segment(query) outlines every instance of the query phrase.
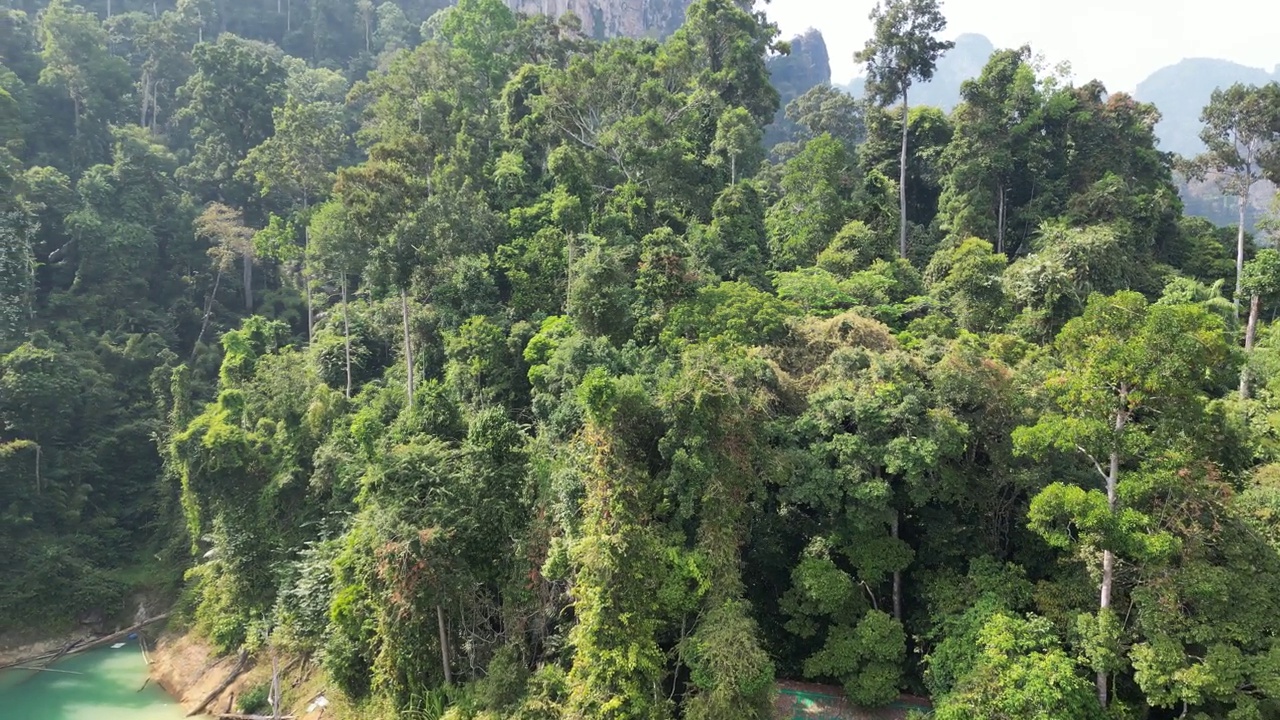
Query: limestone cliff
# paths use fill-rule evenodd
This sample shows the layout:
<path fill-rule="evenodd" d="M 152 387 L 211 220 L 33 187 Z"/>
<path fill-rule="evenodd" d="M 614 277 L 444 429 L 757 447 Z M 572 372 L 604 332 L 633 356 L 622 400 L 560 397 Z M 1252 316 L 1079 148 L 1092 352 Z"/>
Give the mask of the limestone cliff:
<path fill-rule="evenodd" d="M 666 37 L 681 26 L 691 0 L 508 0 L 510 6 L 516 11 L 527 14 L 542 14 L 559 16 L 571 10 L 581 21 L 584 34 L 599 39 L 622 36 L 631 37 Z"/>

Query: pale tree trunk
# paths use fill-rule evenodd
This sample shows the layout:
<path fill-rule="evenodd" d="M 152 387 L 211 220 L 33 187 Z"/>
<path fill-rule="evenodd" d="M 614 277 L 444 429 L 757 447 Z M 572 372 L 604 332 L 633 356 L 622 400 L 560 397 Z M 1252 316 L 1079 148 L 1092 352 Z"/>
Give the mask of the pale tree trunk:
<path fill-rule="evenodd" d="M 1250 394 L 1250 377 L 1247 361 L 1253 349 L 1260 306 L 1260 296 L 1255 294 L 1251 296 L 1249 315 L 1246 328 L 1245 343 L 1246 362 L 1241 372 L 1239 394 L 1241 399 L 1248 399 Z"/>
<path fill-rule="evenodd" d="M 246 244 L 242 254 L 243 272 L 244 296 L 245 308 L 247 312 L 252 312 L 254 304 L 253 291 L 253 264 L 252 245 Z"/>
<path fill-rule="evenodd" d="M 736 155 L 730 154 L 731 174 L 731 185 L 736 185 Z"/>
<path fill-rule="evenodd" d="M 1236 270 L 1236 284 L 1234 302 L 1237 319 L 1239 318 L 1240 297 L 1242 293 L 1242 278 L 1245 250 L 1245 226 L 1248 196 L 1247 188 L 1240 196 L 1238 204 L 1238 224 Z"/>
<path fill-rule="evenodd" d="M 900 256 L 904 258 L 907 256 L 907 175 L 909 110 L 907 92 L 907 88 L 903 87 L 903 107 L 900 164 L 899 192 L 900 216 Z"/>
<path fill-rule="evenodd" d="M 1115 562 L 1114 553 L 1109 549 L 1104 549 L 1102 563 L 1102 575 L 1100 591 L 1100 614 L 1110 609 L 1112 602 Z M 1120 451 L 1117 446 L 1110 452 L 1108 473 L 1106 480 L 1106 489 L 1109 511 L 1113 514 L 1117 511 L 1118 499 L 1117 488 L 1120 463 Z M 1120 390 L 1121 408 L 1116 411 L 1114 427 L 1117 437 L 1123 432 L 1127 422 L 1127 386 L 1122 384 Z M 1105 709 L 1108 704 L 1108 676 L 1106 670 L 1098 670 L 1096 678 L 1097 693 L 1101 707 Z"/>
<path fill-rule="evenodd" d="M 902 574 L 901 570 L 894 570 L 892 580 L 892 594 L 893 614 L 895 619 L 901 622 L 903 617 L 902 604 Z M 899 539 L 899 514 L 895 509 L 891 519 L 891 532 L 892 536 L 895 540 Z"/>
<path fill-rule="evenodd" d="M 452 678 L 450 666 L 450 656 L 448 639 L 443 608 L 438 603 L 436 609 L 438 625 L 438 631 L 445 684 L 452 684 Z"/>
<path fill-rule="evenodd" d="M 222 270 L 219 269 L 215 277 L 215 281 L 206 302 L 200 330 L 193 346 L 191 357 L 191 362 L 194 362 L 199 345 L 202 341 L 207 330 L 212 311 L 212 308 L 222 275 Z"/>
<path fill-rule="evenodd" d="M 341 275 L 341 283 L 343 318 L 344 328 L 344 341 L 346 372 L 346 397 L 350 399 L 352 391 L 352 372 L 350 332 L 348 306 L 348 282 L 345 270 Z"/>
<path fill-rule="evenodd" d="M 413 352 L 411 340 L 409 316 L 409 309 L 407 297 L 407 290 L 401 288 L 401 296 L 404 342 L 407 375 L 406 380 L 406 387 L 408 399 L 408 407 L 412 408 L 414 404 L 414 369 Z"/>
<path fill-rule="evenodd" d="M 143 91 L 142 95 L 141 104 L 140 120 L 139 125 L 143 127 L 147 127 L 147 112 L 149 105 L 150 81 L 150 70 L 144 70 L 141 81 Z"/>
<path fill-rule="evenodd" d="M 272 657 L 272 682 L 271 686 L 272 704 L 272 718 L 280 718 L 280 688 L 278 658 L 273 650 Z"/>
<path fill-rule="evenodd" d="M 150 97 L 150 102 L 151 108 L 149 120 L 149 128 L 154 134 L 159 113 L 158 98 L 158 80 L 152 82 L 152 87 Z"/>
<path fill-rule="evenodd" d="M 572 276 L 574 260 L 574 234 L 566 231 L 567 251 L 566 280 L 565 291 L 566 289 L 566 295 L 564 302 L 564 309 L 567 315 L 572 284 Z"/>
<path fill-rule="evenodd" d="M 1002 184 L 999 189 L 998 202 L 998 221 L 996 251 L 998 253 L 1004 253 L 1004 241 L 1006 226 L 1006 187 Z"/>
<path fill-rule="evenodd" d="M 313 342 L 314 332 L 313 294 L 310 279 L 310 274 L 305 259 L 302 262 L 302 280 L 305 286 L 306 292 L 307 314 L 308 343 Z M 303 258 L 307 257 L 309 241 L 309 228 L 304 225 L 304 249 Z"/>

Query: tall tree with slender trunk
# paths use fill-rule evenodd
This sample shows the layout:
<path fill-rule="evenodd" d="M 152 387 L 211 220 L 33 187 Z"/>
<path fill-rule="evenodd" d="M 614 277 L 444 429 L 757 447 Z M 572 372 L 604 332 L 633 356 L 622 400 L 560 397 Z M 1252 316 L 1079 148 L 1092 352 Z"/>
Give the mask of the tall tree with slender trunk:
<path fill-rule="evenodd" d="M 211 241 L 225 249 L 224 255 L 240 255 L 243 265 L 244 303 L 246 312 L 252 312 L 254 307 L 253 289 L 254 231 L 245 225 L 242 211 L 220 203 L 210 203 L 195 221 L 196 234 Z M 219 263 L 220 269 L 223 263 Z"/>
<path fill-rule="evenodd" d="M 1247 214 L 1251 192 L 1264 175 L 1266 167 L 1276 162 L 1280 151 L 1280 93 L 1274 87 L 1261 88 L 1236 84 L 1229 88 L 1215 90 L 1200 117 L 1204 127 L 1199 135 L 1208 150 L 1189 163 L 1189 174 L 1199 178 L 1214 177 L 1225 194 L 1236 198 L 1238 211 L 1235 306 L 1238 314 L 1243 292 Z"/>
<path fill-rule="evenodd" d="M 282 196 L 291 204 L 302 226 L 303 254 L 307 254 L 311 236 L 308 217 L 311 204 L 326 195 L 332 186 L 336 167 L 348 141 L 342 130 L 343 109 L 332 102 L 302 102 L 290 95 L 283 107 L 273 109 L 274 134 L 249 152 L 241 165 L 239 173 L 253 178 L 263 196 Z M 299 267 L 299 282 L 306 289 L 308 340 L 314 335 L 313 280 L 304 262 Z"/>
<path fill-rule="evenodd" d="M 1222 318 L 1197 305 L 1150 305 L 1136 292 L 1121 292 L 1112 296 L 1092 295 L 1082 315 L 1067 323 L 1054 344 L 1060 367 L 1045 380 L 1057 408 L 1041 416 L 1036 424 L 1013 431 L 1014 446 L 1019 453 L 1040 456 L 1050 449 L 1080 455 L 1102 483 L 1102 490 L 1055 482 L 1033 498 L 1029 514 L 1031 527 L 1055 545 L 1081 544 L 1084 556 L 1097 558 L 1099 565 L 1091 568 L 1099 576 L 1098 614 L 1087 622 L 1094 635 L 1087 644 L 1105 651 L 1087 653 L 1095 673 L 1099 704 L 1105 709 L 1110 701 L 1110 675 L 1118 670 L 1120 621 L 1113 610 L 1120 552 L 1137 552 L 1145 526 L 1135 508 L 1127 506 L 1123 482 L 1162 447 L 1184 446 L 1206 433 L 1196 433 L 1208 419 L 1204 410 L 1205 391 L 1217 370 L 1230 367 L 1232 357 Z"/>
<path fill-rule="evenodd" d="M 1280 252 L 1269 247 L 1258 252 L 1256 256 L 1245 265 L 1243 270 L 1242 289 L 1250 299 L 1250 305 L 1244 340 L 1244 348 L 1246 355 L 1246 362 L 1241 371 L 1239 394 L 1242 399 L 1249 398 L 1251 379 L 1247 358 L 1253 351 L 1262 300 L 1267 297 L 1274 297 L 1280 293 Z"/>
<path fill-rule="evenodd" d="M 1031 60 L 1031 48 L 1001 50 L 993 54 L 979 77 L 965 82 L 961 89 L 962 102 L 952 114 L 955 133 L 944 154 L 945 175 L 942 181 L 943 193 L 939 202 L 942 227 L 957 238 L 977 237 L 993 241 L 997 254 L 1006 252 L 1011 222 L 1026 233 L 1027 219 L 1019 217 L 1019 204 L 1028 204 L 1035 178 L 1031 171 L 1037 152 L 1036 141 L 1040 136 L 1043 99 Z"/>
<path fill-rule="evenodd" d="M 358 226 L 351 222 L 345 207 L 340 202 L 331 200 L 317 207 L 311 219 L 307 262 L 323 273 L 339 278 L 341 296 L 344 346 L 345 383 L 345 394 L 348 399 L 352 396 L 353 386 L 352 354 L 349 309 L 350 281 L 352 276 L 362 272 L 369 249 Z"/>
<path fill-rule="evenodd" d="M 935 36 L 946 28 L 947 22 L 941 11 L 938 0 L 881 0 L 869 15 L 874 27 L 874 34 L 861 51 L 855 54 L 855 60 L 867 67 L 867 94 L 879 105 L 888 106 L 900 99 L 902 106 L 902 130 L 899 184 L 900 226 L 900 256 L 907 255 L 907 186 L 909 109 L 908 94 L 914 82 L 927 82 L 933 77 L 939 57 L 954 46 L 953 42 L 940 40 Z"/>

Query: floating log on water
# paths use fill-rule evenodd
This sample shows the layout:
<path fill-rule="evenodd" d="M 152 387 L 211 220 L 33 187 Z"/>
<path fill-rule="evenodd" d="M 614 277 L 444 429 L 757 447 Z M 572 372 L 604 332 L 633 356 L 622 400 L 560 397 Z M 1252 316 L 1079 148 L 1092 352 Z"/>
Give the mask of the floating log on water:
<path fill-rule="evenodd" d="M 0 670 L 15 668 L 26 665 L 43 662 L 41 666 L 47 666 L 69 652 L 78 645 L 86 641 L 85 639 L 80 639 L 70 643 L 59 650 L 46 652 L 36 655 L 18 659 L 0 666 Z"/>
<path fill-rule="evenodd" d="M 248 663 L 248 652 L 242 649 L 236 663 L 227 677 L 216 689 L 206 696 L 202 702 L 195 708 L 187 713 L 187 717 L 195 716 L 203 712 L 222 692 L 226 690 L 245 669 Z M 219 717 L 229 717 L 224 714 Z"/>
<path fill-rule="evenodd" d="M 166 613 L 146 620 L 133 626 L 112 634 L 95 638 L 88 638 L 75 641 L 60 649 L 22 658 L 0 666 L 0 670 L 16 668 L 44 661 L 45 666 L 67 655 L 75 654 L 126 638 L 132 633 L 136 632 L 145 627 L 166 619 L 170 616 Z"/>
<path fill-rule="evenodd" d="M 82 672 L 63 670 L 53 668 L 29 666 L 13 666 L 12 669 L 28 670 L 40 672 L 49 672 L 74 675 L 82 675 L 85 673 Z"/>
<path fill-rule="evenodd" d="M 82 642 L 81 639 L 70 643 L 65 646 L 57 653 L 43 664 L 42 667 L 47 667 L 52 664 L 65 655 Z"/>
<path fill-rule="evenodd" d="M 115 642 L 126 638 L 131 634 L 137 632 L 145 627 L 168 618 L 168 612 L 143 621 L 135 625 L 115 633 L 90 640 L 71 649 L 67 654 L 74 654 Z"/>
<path fill-rule="evenodd" d="M 149 666 L 153 663 L 148 653 L 145 642 L 145 635 L 140 632 L 138 636 L 140 650 L 145 663 Z"/>

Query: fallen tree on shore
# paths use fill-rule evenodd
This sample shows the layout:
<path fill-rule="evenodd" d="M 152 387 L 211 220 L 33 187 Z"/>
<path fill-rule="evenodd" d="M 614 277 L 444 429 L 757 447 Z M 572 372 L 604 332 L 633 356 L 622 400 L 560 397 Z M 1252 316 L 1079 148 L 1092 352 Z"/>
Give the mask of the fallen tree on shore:
<path fill-rule="evenodd" d="M 31 656 L 23 657 L 0 666 L 0 670 L 19 668 L 23 666 L 29 666 L 43 661 L 46 666 L 65 656 L 79 653 L 121 640 L 142 629 L 168 618 L 168 612 L 148 619 L 125 629 L 107 635 L 77 640 L 55 651 L 50 651 Z"/>

